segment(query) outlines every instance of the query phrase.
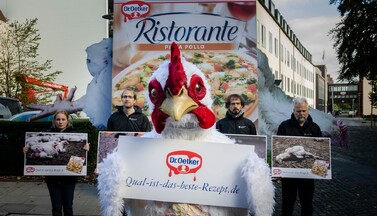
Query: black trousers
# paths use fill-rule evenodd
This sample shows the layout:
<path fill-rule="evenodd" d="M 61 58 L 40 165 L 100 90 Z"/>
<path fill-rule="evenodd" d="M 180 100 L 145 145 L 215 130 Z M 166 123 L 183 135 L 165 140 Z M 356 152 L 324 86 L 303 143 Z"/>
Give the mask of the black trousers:
<path fill-rule="evenodd" d="M 73 206 L 74 192 L 76 183 L 54 183 L 48 182 L 47 185 L 49 192 L 52 205 L 52 215 L 55 216 L 62 216 L 62 209 L 64 213 L 64 216 L 72 216 L 73 214 Z"/>
<path fill-rule="evenodd" d="M 301 206 L 301 216 L 311 216 L 313 212 L 313 207 L 312 203 L 314 192 L 315 187 L 313 179 L 304 179 L 286 178 L 282 178 L 282 216 L 291 216 L 293 213 L 294 206 L 296 199 L 298 193 Z"/>

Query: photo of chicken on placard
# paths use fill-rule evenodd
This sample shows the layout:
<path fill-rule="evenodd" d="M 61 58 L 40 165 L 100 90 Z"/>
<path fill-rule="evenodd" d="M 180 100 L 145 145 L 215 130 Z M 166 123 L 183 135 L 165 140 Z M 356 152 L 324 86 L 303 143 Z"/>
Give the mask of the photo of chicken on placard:
<path fill-rule="evenodd" d="M 24 175 L 86 175 L 86 170 L 87 152 L 84 148 L 88 141 L 87 134 L 85 133 L 62 133 L 40 132 L 27 132 L 25 138 L 25 144 L 28 148 L 28 151 L 25 155 Z"/>
<path fill-rule="evenodd" d="M 283 136 L 272 136 L 271 142 L 272 144 L 272 158 L 271 156 L 272 173 L 274 177 L 310 178 L 331 179 L 331 159 L 330 138 L 303 137 Z"/>
<path fill-rule="evenodd" d="M 143 132 L 131 132 L 111 131 L 100 131 L 98 135 L 98 139 L 97 158 L 97 164 L 101 163 L 107 156 L 107 155 L 111 153 L 117 148 L 118 144 L 118 140 L 120 136 L 141 136 L 145 133 Z"/>

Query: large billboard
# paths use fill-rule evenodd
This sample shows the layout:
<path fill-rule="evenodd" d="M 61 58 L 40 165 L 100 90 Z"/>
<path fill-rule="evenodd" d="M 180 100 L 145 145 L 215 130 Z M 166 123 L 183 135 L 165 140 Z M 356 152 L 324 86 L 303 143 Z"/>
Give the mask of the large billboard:
<path fill-rule="evenodd" d="M 225 117 L 226 110 L 224 102 L 227 96 L 234 93 L 240 94 L 246 100 L 245 111 L 245 116 L 255 122 L 258 118 L 257 66 L 256 51 L 256 1 L 199 1 L 114 1 L 114 8 L 113 57 L 112 80 L 112 106 L 121 106 L 121 94 L 124 89 L 131 88 L 137 92 L 138 96 L 137 104 L 142 108 L 144 113 L 149 115 L 146 100 L 147 83 L 149 78 L 162 62 L 170 59 L 170 45 L 174 42 L 178 44 L 182 57 L 191 62 L 204 74 L 211 86 L 211 92 L 214 103 L 212 107 L 218 119 Z"/>

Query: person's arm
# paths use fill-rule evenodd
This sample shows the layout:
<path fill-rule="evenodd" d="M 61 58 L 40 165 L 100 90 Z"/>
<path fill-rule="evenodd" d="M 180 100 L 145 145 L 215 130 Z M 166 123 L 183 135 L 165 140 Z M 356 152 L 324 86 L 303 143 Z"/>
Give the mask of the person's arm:
<path fill-rule="evenodd" d="M 317 130 L 313 133 L 315 136 L 316 137 L 323 137 L 323 136 L 322 132 L 320 128 L 316 123 L 315 126 L 315 130 Z"/>
<path fill-rule="evenodd" d="M 221 128 L 220 121 L 219 121 L 217 122 L 216 123 L 216 129 L 220 132 L 221 132 Z"/>
<path fill-rule="evenodd" d="M 142 119 L 141 128 L 142 131 L 140 132 L 150 132 L 152 130 L 151 125 L 151 123 L 150 123 L 148 118 L 144 115 Z"/>
<path fill-rule="evenodd" d="M 107 127 L 105 128 L 109 131 L 112 131 L 112 127 L 113 129 L 112 124 L 111 115 L 107 122 Z"/>
<path fill-rule="evenodd" d="M 257 135 L 257 133 L 255 125 L 251 122 L 250 129 L 250 135 Z"/>
<path fill-rule="evenodd" d="M 23 148 L 23 152 L 25 155 L 28 151 L 30 147 L 28 146 L 30 145 L 25 145 Z"/>
<path fill-rule="evenodd" d="M 283 123 L 281 123 L 278 128 L 277 135 L 286 135 L 285 126 L 284 128 Z"/>

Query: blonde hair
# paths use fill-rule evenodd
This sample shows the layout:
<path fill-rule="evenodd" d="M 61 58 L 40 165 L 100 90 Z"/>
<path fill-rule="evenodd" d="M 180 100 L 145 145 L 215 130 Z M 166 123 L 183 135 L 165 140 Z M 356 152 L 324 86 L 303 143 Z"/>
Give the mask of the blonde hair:
<path fill-rule="evenodd" d="M 66 127 L 67 128 L 71 126 L 72 126 L 72 124 L 70 116 L 68 112 L 64 110 L 60 110 L 62 111 L 58 111 L 54 113 L 52 123 L 54 128 L 56 128 L 56 117 L 58 114 L 62 114 L 66 116 L 68 123 Z"/>

